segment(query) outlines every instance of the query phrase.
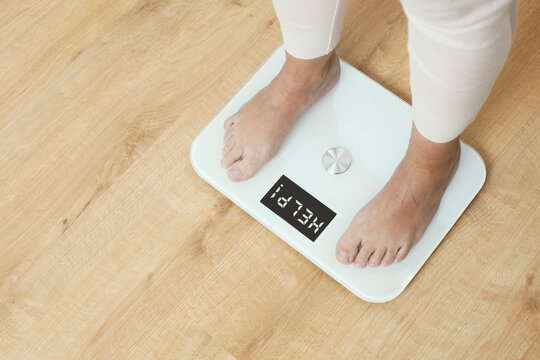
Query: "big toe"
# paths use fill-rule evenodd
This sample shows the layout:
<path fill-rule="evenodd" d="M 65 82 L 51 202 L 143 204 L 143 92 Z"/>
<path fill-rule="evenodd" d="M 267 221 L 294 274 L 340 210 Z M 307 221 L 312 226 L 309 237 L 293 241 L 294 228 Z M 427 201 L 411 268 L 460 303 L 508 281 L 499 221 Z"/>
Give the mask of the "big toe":
<path fill-rule="evenodd" d="M 242 181 L 246 180 L 252 177 L 262 165 L 259 160 L 248 155 L 246 155 L 232 164 L 229 168 L 227 173 L 230 180 L 235 182 Z"/>
<path fill-rule="evenodd" d="M 351 232 L 347 231 L 339 240 L 336 246 L 336 257 L 338 261 L 344 264 L 350 264 L 354 260 L 358 253 L 359 246 L 361 241 L 358 236 L 354 236 Z"/>

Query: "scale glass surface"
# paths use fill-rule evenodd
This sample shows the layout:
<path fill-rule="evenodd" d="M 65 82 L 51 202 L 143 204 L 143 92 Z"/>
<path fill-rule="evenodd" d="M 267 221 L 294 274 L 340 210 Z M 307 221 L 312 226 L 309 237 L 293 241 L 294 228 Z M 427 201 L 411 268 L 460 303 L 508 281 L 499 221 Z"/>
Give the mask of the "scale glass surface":
<path fill-rule="evenodd" d="M 285 60 L 284 47 L 280 46 L 194 140 L 191 149 L 191 162 L 196 172 L 206 181 L 333 278 L 357 296 L 369 302 L 387 302 L 402 292 L 429 257 L 481 188 L 486 176 L 485 165 L 480 155 L 470 146 L 461 141 L 461 158 L 459 166 L 441 201 L 439 209 L 422 237 L 402 262 L 386 266 L 360 268 L 341 264 L 335 259 L 335 246 L 358 210 L 377 194 L 388 180 L 405 153 L 412 125 L 411 106 L 341 59 L 341 78 L 335 87 L 299 118 L 284 141 L 278 154 L 249 180 L 236 183 L 229 181 L 225 170 L 220 166 L 225 120 L 277 75 Z M 350 166 L 345 172 L 335 175 L 323 166 L 323 155 L 334 147 L 344 148 L 350 157 Z"/>

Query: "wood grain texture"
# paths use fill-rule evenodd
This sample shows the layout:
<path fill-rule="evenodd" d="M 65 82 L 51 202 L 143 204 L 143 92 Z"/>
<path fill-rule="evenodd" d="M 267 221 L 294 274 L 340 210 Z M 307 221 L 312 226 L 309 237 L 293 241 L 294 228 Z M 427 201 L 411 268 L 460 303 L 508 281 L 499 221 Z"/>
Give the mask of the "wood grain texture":
<path fill-rule="evenodd" d="M 0 359 L 292 359 L 393 358 L 397 359 L 468 358 L 538 359 L 540 351 L 540 2 L 521 0 L 517 36 L 507 64 L 476 121 L 464 133 L 462 138 L 480 151 L 489 171 L 485 186 L 403 294 L 386 304 L 369 304 L 356 298 L 198 177 L 189 165 L 190 142 L 282 41 L 279 26 L 270 1 L 119 0 L 27 1 L 0 1 L 0 301 Z M 405 17 L 397 0 L 350 0 L 338 54 L 405 100 L 410 101 Z"/>

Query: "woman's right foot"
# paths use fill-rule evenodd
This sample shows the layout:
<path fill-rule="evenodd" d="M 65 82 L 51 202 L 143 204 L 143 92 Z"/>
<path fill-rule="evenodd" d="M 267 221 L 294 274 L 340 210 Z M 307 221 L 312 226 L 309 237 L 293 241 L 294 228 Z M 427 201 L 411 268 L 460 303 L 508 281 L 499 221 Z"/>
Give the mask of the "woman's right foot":
<path fill-rule="evenodd" d="M 224 142 L 221 165 L 227 170 L 228 178 L 233 181 L 242 181 L 250 178 L 267 162 L 277 153 L 285 137 L 297 119 L 312 105 L 326 94 L 338 81 L 340 74 L 339 60 L 334 51 L 329 54 L 315 59 L 301 60 L 286 54 L 286 61 L 280 73 L 273 79 L 269 85 L 261 90 L 250 100 L 241 107 L 238 112 L 226 120 Z"/>

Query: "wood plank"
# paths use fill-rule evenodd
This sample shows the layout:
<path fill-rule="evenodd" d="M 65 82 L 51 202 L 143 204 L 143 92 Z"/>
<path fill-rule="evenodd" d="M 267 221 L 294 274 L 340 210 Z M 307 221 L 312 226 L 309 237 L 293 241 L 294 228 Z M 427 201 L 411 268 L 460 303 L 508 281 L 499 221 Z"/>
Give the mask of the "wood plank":
<path fill-rule="evenodd" d="M 9 127 L 0 132 L 0 166 L 7 171 L 0 173 L 0 218 L 7 220 L 0 222 L 0 235 L 6 242 L 0 253 L 6 260 L 0 264 L 0 279 L 18 266 L 25 257 L 32 261 L 32 252 L 38 253 L 73 224 L 90 203 L 97 200 L 116 179 L 167 129 L 176 122 L 190 126 L 189 109 L 202 99 L 216 78 L 215 67 L 222 67 L 221 76 L 229 76 L 228 71 L 237 58 L 231 56 L 240 49 L 249 49 L 255 38 L 246 37 L 244 43 L 233 40 L 221 41 L 222 48 L 230 52 L 218 62 L 212 52 L 199 38 L 206 36 L 206 40 L 215 42 L 222 37 L 217 31 L 209 33 L 207 27 L 195 29 L 184 19 L 189 16 L 195 23 L 214 22 L 216 28 L 223 24 L 233 27 L 236 22 L 245 19 L 256 29 L 261 20 L 238 11 L 236 6 L 224 5 L 222 12 L 206 14 L 203 4 L 193 3 L 190 11 L 183 5 L 173 2 L 160 2 L 160 7 L 146 8 L 143 4 L 108 34 L 95 43 L 55 80 L 37 102 L 26 108 L 15 117 Z M 206 66 L 210 71 L 194 81 L 187 80 L 190 73 L 202 74 Z M 192 33 L 187 42 L 179 33 Z"/>
<path fill-rule="evenodd" d="M 34 97 L 42 93 L 49 83 L 64 70 L 98 38 L 115 26 L 119 19 L 134 6 L 137 0 L 112 1 L 108 0 L 90 1 L 83 0 L 65 1 L 7 1 L 6 5 L 2 4 L 2 13 L 0 17 L 0 76 L 2 83 L 0 90 L 0 128 L 6 126 L 15 114 L 30 103 Z"/>
<path fill-rule="evenodd" d="M 504 191 L 504 196 L 491 197 L 481 194 L 467 212 L 474 212 L 485 221 L 475 221 L 466 213 L 467 224 L 458 223 L 424 266 L 405 292 L 392 302 L 383 304 L 369 304 L 358 300 L 268 231 L 256 237 L 249 233 L 239 238 L 238 253 L 228 256 L 219 267 L 211 270 L 211 275 L 185 300 L 191 317 L 222 343 L 236 357 L 255 358 L 279 356 L 285 358 L 348 358 L 359 356 L 358 351 L 382 358 L 465 358 L 473 351 L 480 357 L 497 357 L 502 351 L 509 356 L 524 354 L 537 348 L 540 321 L 537 304 L 540 287 L 536 280 L 540 263 L 540 239 L 538 199 L 540 194 L 540 172 L 527 172 L 540 164 L 539 123 L 535 115 L 521 131 L 521 136 L 509 145 L 491 169 L 484 193 Z M 505 347 L 496 347 L 500 343 L 506 343 Z M 507 171 L 511 162 L 512 172 Z"/>
<path fill-rule="evenodd" d="M 213 274 L 186 300 L 191 316 L 202 324 L 236 356 L 254 358 L 278 356 L 285 358 L 319 358 L 354 357 L 359 349 L 378 358 L 438 358 L 444 356 L 462 358 L 473 348 L 479 358 L 485 353 L 497 354 L 496 342 L 506 340 L 505 323 L 500 320 L 497 333 L 493 327 L 487 342 L 476 348 L 476 343 L 484 334 L 484 326 L 498 319 L 497 309 L 514 315 L 517 323 L 512 341 L 508 341 L 504 353 L 534 354 L 536 350 L 537 318 L 531 318 L 523 312 L 520 298 L 513 297 L 502 306 L 503 297 L 515 292 L 520 293 L 524 287 L 523 272 L 532 279 L 538 264 L 538 247 L 533 240 L 538 238 L 538 210 L 529 202 L 516 213 L 524 193 L 532 192 L 532 197 L 538 203 L 538 170 L 527 174 L 527 169 L 538 169 L 538 147 L 529 144 L 538 144 L 539 121 L 537 84 L 525 81 L 524 77 L 539 73 L 531 59 L 540 59 L 538 47 L 531 51 L 531 45 L 537 43 L 537 37 L 531 36 L 538 24 L 531 16 L 539 8 L 525 8 L 523 19 L 530 20 L 528 29 L 521 25 L 512 58 L 526 59 L 508 64 L 499 82 L 485 108 L 495 112 L 502 109 L 512 120 L 494 116 L 485 134 L 477 134 L 477 141 L 486 146 L 489 177 L 486 186 L 404 294 L 390 304 L 378 305 L 348 303 L 329 277 L 319 274 L 320 282 L 309 277 L 306 269 L 276 261 L 288 257 L 287 247 L 260 243 L 267 237 L 258 237 L 258 244 L 247 241 L 239 259 L 231 257 L 220 271 L 212 270 Z M 516 260 L 513 253 L 504 259 L 493 258 L 490 265 L 485 258 L 486 253 L 500 255 L 507 247 L 507 243 L 487 244 L 478 240 L 501 236 L 509 242 L 508 235 L 516 228 L 522 229 L 519 266 L 512 265 Z M 225 295 L 235 293 L 247 294 L 258 293 L 269 294 L 272 309 L 262 308 L 260 303 Z M 501 266 L 512 266 L 512 273 L 507 275 L 504 283 L 484 281 L 491 278 L 477 269 L 490 266 L 495 280 L 500 278 Z M 386 72 L 398 77 L 399 72 L 394 63 L 379 55 L 376 67 L 392 69 Z M 287 273 L 296 287 L 289 289 L 273 284 L 274 277 L 283 278 L 282 271 Z M 534 310 L 538 287 L 528 284 L 529 301 Z M 400 36 L 391 26 L 384 40 L 391 43 Z M 384 52 L 385 46 L 377 44 L 372 53 Z M 350 45 L 345 30 L 345 38 L 338 50 Z M 271 324 L 270 336 L 267 327 L 254 328 L 254 324 Z M 482 299 L 494 291 L 495 302 Z M 224 326 L 223 319 L 225 314 L 234 320 Z M 501 102 L 507 82 L 511 90 Z M 303 266 L 319 271 L 304 260 Z M 484 141 L 490 136 L 495 136 L 497 141 Z M 488 112 L 479 114 L 490 121 Z M 462 291 L 468 294 L 467 298 L 459 298 Z M 242 278 L 246 272 L 252 275 L 247 279 Z M 366 54 L 366 45 L 358 45 Z M 512 163 L 512 172 L 508 174 L 508 165 Z M 358 22 L 364 28 L 371 25 Z M 284 309 L 286 316 L 276 309 Z M 396 59 L 396 53 L 387 56 Z M 395 27 L 403 26 L 399 20 Z"/>
<path fill-rule="evenodd" d="M 282 41 L 271 1 L 184 1 L 160 0 L 30 1 L 4 1 L 0 21 L 0 73 L 4 82 L 0 92 L 0 343 L 1 359 L 94 358 L 218 358 L 312 358 L 536 358 L 540 352 L 539 286 L 540 120 L 539 99 L 540 27 L 540 2 L 521 1 L 517 36 L 510 59 L 476 122 L 465 131 L 463 138 L 481 151 L 488 165 L 488 178 L 483 189 L 404 293 L 388 304 L 370 304 L 359 300 L 199 178 L 188 163 L 190 142 Z M 338 54 L 409 102 L 406 21 L 398 1 L 350 0 Z"/>

